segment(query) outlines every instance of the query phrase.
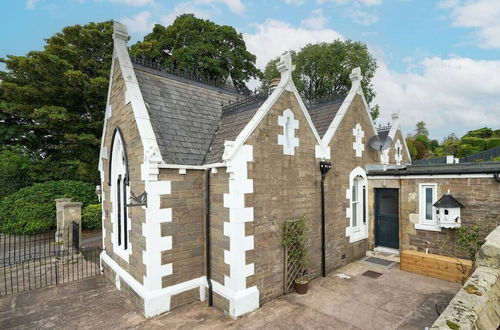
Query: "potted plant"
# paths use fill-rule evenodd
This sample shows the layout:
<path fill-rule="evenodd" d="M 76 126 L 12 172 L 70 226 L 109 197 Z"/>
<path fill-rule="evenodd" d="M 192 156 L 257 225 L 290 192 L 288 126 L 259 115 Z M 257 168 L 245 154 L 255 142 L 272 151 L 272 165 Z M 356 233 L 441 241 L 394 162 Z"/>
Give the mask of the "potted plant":
<path fill-rule="evenodd" d="M 308 290 L 308 283 L 309 281 L 307 276 L 306 275 L 302 275 L 304 276 L 301 276 L 295 280 L 294 286 L 296 293 L 301 294 L 306 294 Z"/>

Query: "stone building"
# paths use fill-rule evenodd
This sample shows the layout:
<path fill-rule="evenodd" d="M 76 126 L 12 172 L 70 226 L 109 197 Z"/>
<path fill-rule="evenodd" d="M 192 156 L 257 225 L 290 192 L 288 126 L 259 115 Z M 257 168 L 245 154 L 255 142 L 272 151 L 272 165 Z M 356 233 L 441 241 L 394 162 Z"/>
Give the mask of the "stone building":
<path fill-rule="evenodd" d="M 103 251 L 101 258 L 104 273 L 148 318 L 188 303 L 208 298 L 217 307 L 236 317 L 256 309 L 263 303 L 284 294 L 284 251 L 282 239 L 284 221 L 302 216 L 307 218 L 310 232 L 309 255 L 309 276 L 318 276 L 364 256 L 373 246 L 372 235 L 374 223 L 372 211 L 373 198 L 366 170 L 369 166 L 380 168 L 401 167 L 411 162 L 396 113 L 390 127 L 379 134 L 371 118 L 361 85 L 360 68 L 351 71 L 352 86 L 347 95 L 327 99 L 320 103 L 310 103 L 301 99 L 291 78 L 293 68 L 290 55 L 284 54 L 277 66 L 282 78 L 269 94 L 246 97 L 236 91 L 229 83 L 204 81 L 164 69 L 156 65 L 130 59 L 127 48 L 128 35 L 124 26 L 115 22 L 113 58 L 99 165 L 102 183 L 103 217 Z M 322 217 L 320 165 L 332 164 L 324 180 L 324 223 Z M 367 142 L 374 136 L 391 143 L 382 151 L 373 149 Z"/>
<path fill-rule="evenodd" d="M 468 258 L 464 251 L 456 247 L 456 227 L 478 224 L 485 234 L 500 224 L 500 162 L 482 162 L 480 163 L 458 163 L 410 166 L 398 169 L 378 170 L 368 171 L 371 207 L 374 211 L 369 221 L 377 225 L 370 231 L 371 235 L 370 241 L 373 246 L 380 246 L 405 250 L 413 250 L 457 257 Z M 440 211 L 453 215 L 454 209 L 438 208 L 437 202 L 448 194 L 460 207 L 457 220 L 453 226 L 444 220 Z"/>

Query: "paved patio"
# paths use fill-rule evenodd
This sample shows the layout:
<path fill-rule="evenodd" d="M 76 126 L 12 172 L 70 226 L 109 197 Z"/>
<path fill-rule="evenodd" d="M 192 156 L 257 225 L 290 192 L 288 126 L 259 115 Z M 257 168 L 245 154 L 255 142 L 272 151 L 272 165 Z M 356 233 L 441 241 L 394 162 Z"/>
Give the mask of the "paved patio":
<path fill-rule="evenodd" d="M 343 279 L 332 274 L 325 278 L 320 278 L 312 281 L 309 293 L 302 296 L 291 294 L 264 304 L 260 310 L 235 320 L 233 320 L 216 309 L 207 307 L 204 303 L 192 304 L 152 319 L 144 319 L 127 299 L 101 276 L 78 282 L 0 298 L 0 329 L 18 328 L 23 329 L 47 328 L 66 329 L 120 329 L 124 328 L 143 329 L 167 328 L 172 329 L 357 329 L 421 329 L 432 324 L 437 317 L 435 306 L 436 302 L 449 301 L 460 287 L 460 285 L 401 271 L 396 266 L 389 270 L 355 261 L 338 272 L 351 276 L 351 279 Z M 383 274 L 376 279 L 361 275 L 367 270 L 372 270 Z"/>

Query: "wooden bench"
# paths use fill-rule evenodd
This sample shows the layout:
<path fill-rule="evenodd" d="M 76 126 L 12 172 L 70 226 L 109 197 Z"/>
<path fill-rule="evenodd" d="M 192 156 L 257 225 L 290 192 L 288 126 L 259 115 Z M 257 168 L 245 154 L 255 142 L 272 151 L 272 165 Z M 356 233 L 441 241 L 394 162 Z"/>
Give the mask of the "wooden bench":
<path fill-rule="evenodd" d="M 454 282 L 462 283 L 464 277 L 463 269 L 468 276 L 472 268 L 472 263 L 470 260 L 462 259 L 439 255 L 409 250 L 405 250 L 401 252 L 400 259 L 400 269 L 410 272 L 441 279 Z"/>

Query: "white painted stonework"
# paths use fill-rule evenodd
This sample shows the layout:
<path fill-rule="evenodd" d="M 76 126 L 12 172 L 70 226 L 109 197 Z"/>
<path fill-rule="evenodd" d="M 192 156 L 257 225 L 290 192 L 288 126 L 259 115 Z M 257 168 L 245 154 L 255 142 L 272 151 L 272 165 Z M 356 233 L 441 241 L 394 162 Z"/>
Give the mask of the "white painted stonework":
<path fill-rule="evenodd" d="M 230 173 L 229 186 L 229 193 L 224 194 L 224 207 L 229 208 L 229 221 L 224 222 L 224 235 L 229 237 L 229 250 L 224 250 L 224 262 L 229 265 L 229 276 L 225 276 L 223 285 L 212 280 L 214 291 L 229 300 L 229 312 L 231 316 L 236 317 L 252 311 L 259 308 L 259 292 L 256 286 L 250 288 L 246 288 L 246 278 L 254 274 L 254 264 L 246 264 L 246 251 L 254 249 L 254 235 L 246 236 L 245 231 L 245 223 L 250 222 L 254 220 L 253 207 L 245 207 L 245 194 L 253 193 L 253 180 L 248 178 L 247 162 L 253 161 L 253 147 L 250 145 L 243 145 L 239 149 L 230 159 L 224 159 L 227 163 L 227 172 Z M 227 143 L 226 147 L 231 148 L 233 144 Z"/>
<path fill-rule="evenodd" d="M 395 160 L 397 165 L 401 165 L 402 159 L 402 145 L 400 139 L 397 139 L 396 143 L 395 144 Z"/>
<path fill-rule="evenodd" d="M 125 226 L 121 225 L 121 233 L 122 244 L 118 245 L 118 222 L 122 220 L 118 218 L 118 211 L 117 190 L 120 190 L 121 199 L 120 204 L 122 210 L 119 211 L 123 213 L 123 180 L 118 187 L 117 180 L 119 176 L 124 180 L 127 172 L 125 160 L 125 151 L 121 134 L 116 130 L 112 152 L 110 180 L 111 183 L 110 190 L 112 209 L 110 213 L 110 217 L 112 225 L 112 230 L 111 241 L 113 248 L 113 252 L 119 256 L 128 263 L 129 261 L 129 257 L 132 253 L 132 244 L 130 241 L 131 220 L 128 216 L 128 211 L 126 220 L 127 224 L 127 233 L 125 233 Z M 130 196 L 130 188 L 127 184 L 126 189 L 126 196 Z M 125 237 L 127 237 L 127 248 L 125 251 Z"/>
<path fill-rule="evenodd" d="M 358 157 L 362 157 L 362 154 L 365 149 L 365 147 L 363 143 L 364 133 L 360 124 L 358 122 L 355 127 L 352 131 L 355 138 L 355 140 L 353 143 L 353 150 L 355 150 L 355 156 Z"/>
<path fill-rule="evenodd" d="M 380 159 L 381 164 L 389 164 L 389 149 L 385 149 L 387 150 L 382 150 L 380 154 Z"/>
<path fill-rule="evenodd" d="M 299 147 L 299 138 L 295 137 L 295 130 L 299 128 L 299 121 L 294 118 L 294 113 L 290 109 L 286 109 L 283 113 L 283 115 L 278 117 L 278 125 L 283 128 L 283 134 L 278 136 L 278 145 L 283 145 L 283 155 L 294 155 L 295 147 Z"/>
<path fill-rule="evenodd" d="M 358 217 L 358 226 L 355 227 L 353 226 L 352 217 L 351 203 L 352 199 L 351 193 L 354 180 L 358 175 L 363 178 L 365 182 L 366 187 L 365 196 L 366 201 L 368 201 L 368 182 L 365 170 L 361 167 L 357 167 L 352 170 L 349 176 L 349 186 L 346 190 L 346 198 L 349 202 L 349 206 L 346 210 L 346 216 L 349 220 L 349 227 L 345 228 L 346 237 L 349 237 L 349 242 L 352 243 L 356 242 L 360 240 L 368 238 L 369 218 L 369 210 L 368 203 L 366 203 L 365 208 L 365 213 L 366 217 L 364 222 Z M 362 199 L 358 202 L 362 203 Z"/>

